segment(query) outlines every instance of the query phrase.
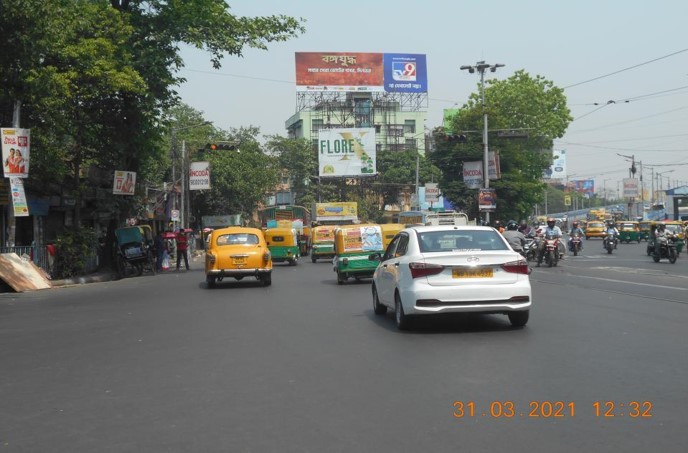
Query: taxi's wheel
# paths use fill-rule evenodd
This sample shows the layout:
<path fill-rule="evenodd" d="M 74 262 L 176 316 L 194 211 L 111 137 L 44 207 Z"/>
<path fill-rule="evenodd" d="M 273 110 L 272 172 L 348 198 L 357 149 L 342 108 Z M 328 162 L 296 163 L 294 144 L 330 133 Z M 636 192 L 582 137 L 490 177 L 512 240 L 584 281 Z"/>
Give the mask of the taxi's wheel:
<path fill-rule="evenodd" d="M 213 288 L 215 287 L 216 279 L 215 277 L 211 276 L 207 276 L 206 281 L 208 288 L 212 289 Z"/>
<path fill-rule="evenodd" d="M 376 288 L 374 285 L 372 289 L 373 305 L 373 309 L 375 314 L 378 315 L 382 315 L 386 314 L 387 310 L 387 307 L 381 304 L 380 304 Z"/>
<path fill-rule="evenodd" d="M 405 330 L 409 329 L 410 324 L 410 320 L 408 316 L 404 313 L 402 304 L 398 292 L 395 295 L 395 317 L 396 325 L 399 330 Z"/>
<path fill-rule="evenodd" d="M 261 281 L 263 286 L 270 286 L 271 284 L 271 274 L 266 274 L 261 277 Z"/>

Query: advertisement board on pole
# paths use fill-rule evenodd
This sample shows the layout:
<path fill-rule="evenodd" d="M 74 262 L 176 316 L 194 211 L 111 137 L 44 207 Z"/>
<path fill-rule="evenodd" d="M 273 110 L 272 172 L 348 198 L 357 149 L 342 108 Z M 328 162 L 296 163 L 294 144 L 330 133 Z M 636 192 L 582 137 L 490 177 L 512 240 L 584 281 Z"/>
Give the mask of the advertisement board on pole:
<path fill-rule="evenodd" d="M 439 189 L 437 183 L 425 183 L 425 201 L 429 203 L 435 203 L 439 202 Z"/>
<path fill-rule="evenodd" d="M 18 177 L 11 177 L 10 179 L 11 195 L 13 206 L 14 217 L 20 217 L 29 216 L 29 211 L 25 193 L 22 179 Z"/>
<path fill-rule="evenodd" d="M 639 186 L 639 181 L 634 178 L 623 178 L 623 198 L 635 198 L 639 197 L 640 193 Z"/>
<path fill-rule="evenodd" d="M 551 166 L 547 169 L 543 175 L 543 179 L 566 179 L 567 175 L 566 160 L 566 153 L 565 149 L 560 151 L 553 151 L 553 162 Z"/>
<path fill-rule="evenodd" d="M 189 190 L 199 190 L 210 189 L 210 164 L 206 161 L 201 161 L 197 162 L 191 162 L 189 172 Z"/>
<path fill-rule="evenodd" d="M 318 141 L 319 177 L 368 176 L 376 174 L 376 161 L 375 128 L 339 128 L 337 129 L 319 129 Z"/>
<path fill-rule="evenodd" d="M 480 189 L 479 194 L 479 211 L 494 211 L 496 208 L 496 191 L 493 189 Z"/>
<path fill-rule="evenodd" d="M 27 178 L 29 173 L 30 153 L 30 129 L 12 128 L 0 128 L 0 141 L 2 149 L 2 159 L 4 172 L 4 176 L 9 178 L 12 177 Z"/>
<path fill-rule="evenodd" d="M 134 195 L 135 191 L 136 177 L 136 172 L 126 171 L 115 171 L 114 173 L 113 194 L 122 195 Z"/>
<path fill-rule="evenodd" d="M 483 183 L 483 161 L 472 161 L 470 162 L 464 162 L 463 167 L 463 179 L 464 183 L 468 188 L 473 189 L 478 189 L 482 187 Z"/>

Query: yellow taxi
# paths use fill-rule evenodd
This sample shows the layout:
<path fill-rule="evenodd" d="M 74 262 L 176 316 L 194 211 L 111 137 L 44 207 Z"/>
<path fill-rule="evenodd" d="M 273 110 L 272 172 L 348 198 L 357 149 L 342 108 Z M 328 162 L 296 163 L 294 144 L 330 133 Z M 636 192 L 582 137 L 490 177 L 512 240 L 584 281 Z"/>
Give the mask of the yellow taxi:
<path fill-rule="evenodd" d="M 245 277 L 254 277 L 265 286 L 271 285 L 272 257 L 262 231 L 256 228 L 236 227 L 229 227 L 212 230 L 208 238 L 205 265 L 206 280 L 208 288 L 212 288 L 225 277 L 230 277 L 240 281 Z"/>
<path fill-rule="evenodd" d="M 589 220 L 586 227 L 585 232 L 585 238 L 588 239 L 595 237 L 596 238 L 604 238 L 606 235 L 606 227 L 605 222 L 601 221 L 593 220 Z"/>

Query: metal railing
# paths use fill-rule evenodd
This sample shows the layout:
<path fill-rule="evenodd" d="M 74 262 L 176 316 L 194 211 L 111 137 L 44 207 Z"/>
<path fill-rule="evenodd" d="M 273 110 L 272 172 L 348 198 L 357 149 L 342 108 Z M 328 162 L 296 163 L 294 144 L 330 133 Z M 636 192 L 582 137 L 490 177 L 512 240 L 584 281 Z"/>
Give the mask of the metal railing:
<path fill-rule="evenodd" d="M 50 258 L 46 245 L 35 245 L 31 246 L 0 247 L 0 253 L 14 253 L 20 257 L 26 256 L 37 266 L 46 272 L 49 276 L 53 277 L 54 259 Z M 94 250 L 91 256 L 87 258 L 85 273 L 90 273 L 94 272 L 98 269 L 99 263 L 98 253 Z"/>

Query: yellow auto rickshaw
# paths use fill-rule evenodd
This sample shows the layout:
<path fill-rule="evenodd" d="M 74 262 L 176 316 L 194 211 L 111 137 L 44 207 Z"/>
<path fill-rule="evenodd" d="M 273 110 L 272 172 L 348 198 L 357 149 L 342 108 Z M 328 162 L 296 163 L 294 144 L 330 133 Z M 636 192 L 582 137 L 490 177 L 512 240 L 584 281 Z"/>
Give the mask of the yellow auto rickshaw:
<path fill-rule="evenodd" d="M 334 245 L 336 225 L 320 225 L 312 228 L 312 233 L 310 247 L 310 252 L 311 260 L 314 264 L 319 259 L 326 258 L 330 259 L 335 256 Z"/>
<path fill-rule="evenodd" d="M 405 228 L 405 224 L 394 223 L 389 224 L 380 224 L 380 226 L 382 233 L 383 246 L 385 250 L 389 244 L 396 235 L 398 233 Z"/>
<path fill-rule="evenodd" d="M 293 266 L 297 264 L 300 257 L 299 234 L 294 228 L 267 228 L 264 232 L 265 240 L 272 256 L 272 262 L 287 262 Z"/>
<path fill-rule="evenodd" d="M 370 255 L 376 253 L 382 253 L 384 249 L 382 237 L 382 230 L 378 224 L 357 224 L 356 225 L 340 226 L 335 231 L 335 257 L 333 261 L 333 269 L 337 274 L 337 283 L 341 285 L 352 276 L 357 281 L 365 277 L 372 277 L 379 263 L 379 260 L 370 260 Z"/>
<path fill-rule="evenodd" d="M 641 242 L 641 235 L 639 222 L 635 221 L 622 221 L 618 224 L 619 236 L 618 238 L 621 243 L 625 242 L 629 243 L 633 241 Z"/>

